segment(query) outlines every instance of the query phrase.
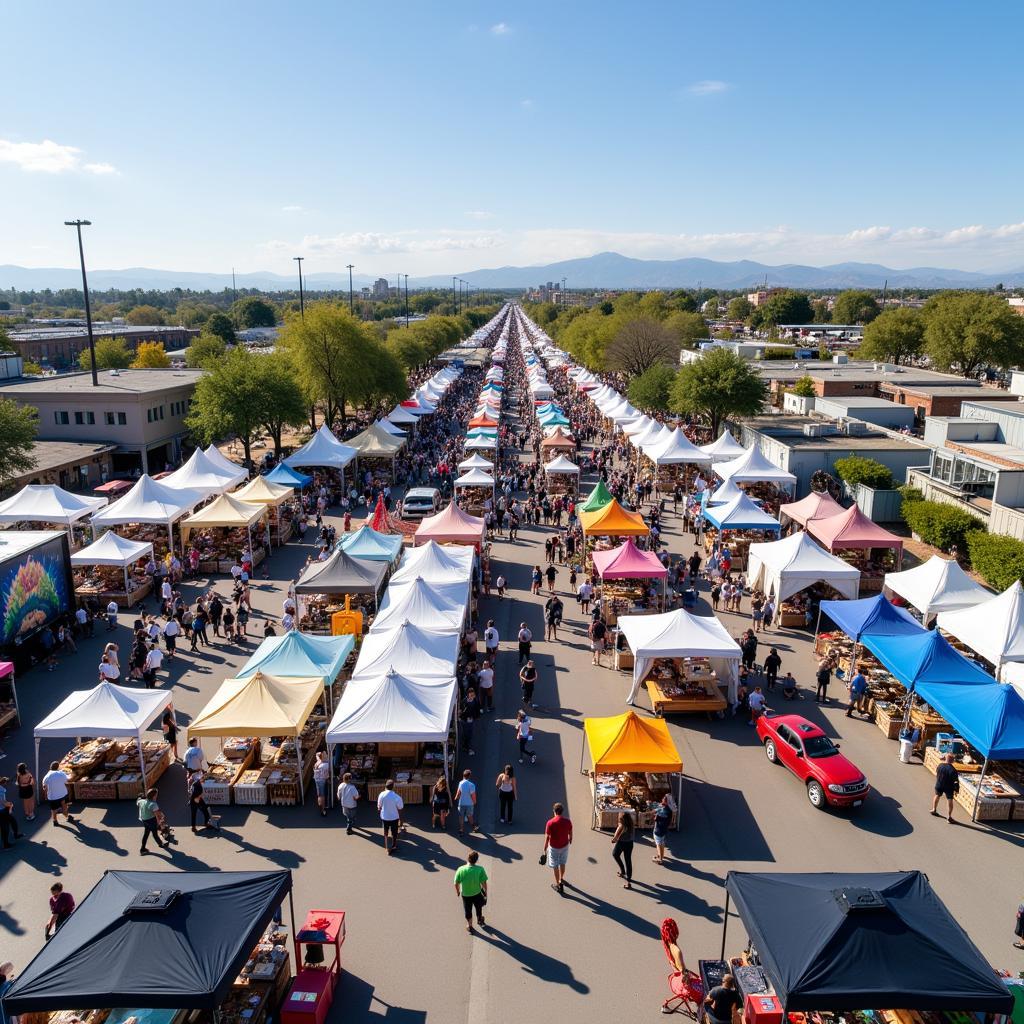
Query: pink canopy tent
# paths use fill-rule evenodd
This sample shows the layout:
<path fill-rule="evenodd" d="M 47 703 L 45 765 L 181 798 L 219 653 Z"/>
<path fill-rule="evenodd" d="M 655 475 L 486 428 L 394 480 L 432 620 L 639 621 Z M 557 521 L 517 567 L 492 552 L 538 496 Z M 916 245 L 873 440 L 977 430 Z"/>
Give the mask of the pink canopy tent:
<path fill-rule="evenodd" d="M 453 501 L 437 515 L 423 518 L 414 538 L 414 545 L 418 546 L 432 540 L 440 544 L 456 544 L 473 545 L 479 550 L 484 540 L 485 530 L 485 523 L 483 518 L 473 516 L 462 510 Z"/>
<path fill-rule="evenodd" d="M 846 510 L 827 492 L 821 492 L 813 491 L 797 502 L 782 504 L 779 509 L 780 519 L 784 516 L 806 528 L 811 519 L 824 519 L 842 514 Z"/>
<path fill-rule="evenodd" d="M 653 552 L 639 550 L 632 538 L 627 538 L 624 543 L 613 549 L 593 552 L 592 559 L 595 571 L 601 578 L 613 579 L 634 578 L 650 578 L 667 579 L 668 571 Z"/>
<path fill-rule="evenodd" d="M 904 539 L 889 532 L 864 515 L 856 503 L 841 514 L 808 520 L 806 530 L 831 552 L 837 549 L 863 549 L 880 548 L 896 550 L 901 561 Z"/>

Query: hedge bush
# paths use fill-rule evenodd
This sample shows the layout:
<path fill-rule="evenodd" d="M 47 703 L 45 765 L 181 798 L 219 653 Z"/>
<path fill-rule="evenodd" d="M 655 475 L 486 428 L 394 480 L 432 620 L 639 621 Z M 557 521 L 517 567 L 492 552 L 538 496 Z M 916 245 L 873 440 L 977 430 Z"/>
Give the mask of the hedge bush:
<path fill-rule="evenodd" d="M 884 490 L 893 488 L 895 482 L 891 470 L 878 461 L 860 456 L 849 456 L 835 460 L 835 469 L 838 476 L 851 487 L 861 484 L 871 488 Z"/>
<path fill-rule="evenodd" d="M 919 488 L 904 484 L 898 487 L 897 489 L 901 496 L 904 503 L 908 503 L 924 500 L 923 492 Z"/>
<path fill-rule="evenodd" d="M 947 504 L 922 500 L 903 503 L 902 515 L 909 528 L 925 542 L 948 552 L 955 543 L 960 553 L 969 552 L 967 541 L 968 535 L 984 529 L 984 524 L 968 513 Z"/>
<path fill-rule="evenodd" d="M 980 574 L 987 584 L 1000 593 L 1018 580 L 1024 579 L 1024 543 L 1014 538 L 977 531 L 972 531 L 967 538 L 968 550 L 973 568 Z"/>
<path fill-rule="evenodd" d="M 795 347 L 791 346 L 767 346 L 763 351 L 763 360 L 775 360 L 782 359 L 789 360 L 794 359 Z"/>

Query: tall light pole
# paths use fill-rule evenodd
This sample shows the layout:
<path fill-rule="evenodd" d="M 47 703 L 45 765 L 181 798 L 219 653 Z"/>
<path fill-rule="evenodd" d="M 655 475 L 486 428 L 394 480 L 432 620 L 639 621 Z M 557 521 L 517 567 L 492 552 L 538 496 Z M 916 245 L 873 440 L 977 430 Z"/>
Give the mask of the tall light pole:
<path fill-rule="evenodd" d="M 92 386 L 98 386 L 98 381 L 95 346 L 94 336 L 91 315 L 91 310 L 84 257 L 84 251 L 81 230 L 82 226 L 91 226 L 91 222 L 83 218 L 64 222 L 66 226 L 72 226 L 76 228 L 79 248 L 84 300 L 89 348 L 91 361 Z"/>
<path fill-rule="evenodd" d="M 408 289 L 408 274 L 404 274 L 405 282 L 405 315 L 406 327 L 409 327 L 409 312 Z"/>
<path fill-rule="evenodd" d="M 453 314 L 457 315 L 456 285 L 457 278 L 454 274 L 452 279 L 453 283 L 452 286 L 453 304 Z"/>
<path fill-rule="evenodd" d="M 354 265 L 348 264 L 347 268 L 349 272 L 349 290 L 350 312 L 354 314 L 353 283 L 353 278 L 352 273 Z"/>
<path fill-rule="evenodd" d="M 304 320 L 304 294 L 302 272 L 302 264 L 304 257 L 299 256 L 292 258 L 297 262 L 298 266 L 300 301 L 300 314 Z"/>

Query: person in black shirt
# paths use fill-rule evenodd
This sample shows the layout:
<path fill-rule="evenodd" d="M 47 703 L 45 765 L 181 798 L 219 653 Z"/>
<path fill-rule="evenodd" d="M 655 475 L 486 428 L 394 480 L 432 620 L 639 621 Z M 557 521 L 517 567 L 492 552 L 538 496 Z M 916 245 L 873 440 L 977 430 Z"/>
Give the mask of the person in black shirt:
<path fill-rule="evenodd" d="M 197 833 L 197 819 L 199 814 L 203 814 L 205 827 L 216 826 L 204 797 L 203 774 L 197 771 L 193 775 L 190 782 L 189 799 L 191 826 L 193 833 Z"/>
<path fill-rule="evenodd" d="M 776 648 L 772 647 L 768 655 L 765 659 L 763 667 L 768 689 L 770 691 L 775 689 L 779 670 L 781 666 L 781 659 Z"/>
<path fill-rule="evenodd" d="M 722 979 L 722 984 L 711 989 L 703 1002 L 707 1009 L 706 1016 L 714 1024 L 732 1024 L 733 1009 L 741 1009 L 742 1002 L 736 987 L 735 980 L 731 974 L 725 974 Z"/>
<path fill-rule="evenodd" d="M 462 743 L 463 749 L 468 755 L 472 755 L 476 752 L 472 749 L 472 742 L 475 723 L 482 715 L 481 705 L 473 688 L 469 687 L 462 707 L 461 718 L 463 724 L 462 733 Z"/>
<path fill-rule="evenodd" d="M 953 823 L 953 815 L 954 795 L 959 789 L 959 775 L 954 763 L 954 757 L 952 753 L 947 752 L 937 770 L 931 812 L 933 816 L 938 816 L 937 809 L 940 797 L 945 797 L 948 805 L 947 821 Z"/>

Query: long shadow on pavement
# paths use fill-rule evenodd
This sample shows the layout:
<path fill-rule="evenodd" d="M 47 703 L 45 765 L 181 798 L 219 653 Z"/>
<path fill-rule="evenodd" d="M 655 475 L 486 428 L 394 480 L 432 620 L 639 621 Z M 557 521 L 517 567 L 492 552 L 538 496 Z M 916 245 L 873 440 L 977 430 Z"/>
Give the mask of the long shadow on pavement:
<path fill-rule="evenodd" d="M 689 811 L 683 828 L 671 843 L 674 855 L 687 861 L 754 861 L 775 862 L 773 854 L 742 790 L 718 785 L 684 775 L 685 789 L 682 806 Z"/>
<path fill-rule="evenodd" d="M 374 995 L 374 986 L 352 974 L 346 969 L 342 973 L 337 996 L 327 1021 L 344 1019 L 349 1024 L 361 1021 L 372 1021 L 378 1024 L 425 1024 L 427 1017 L 426 1011 L 387 1004 Z M 337 1012 L 343 1007 L 343 1012 Z"/>
<path fill-rule="evenodd" d="M 497 950 L 506 953 L 520 965 L 521 969 L 543 981 L 567 986 L 577 993 L 586 994 L 590 992 L 589 986 L 575 977 L 571 968 L 565 963 L 524 944 L 491 925 L 487 925 L 485 930 L 477 933 L 478 937 L 492 945 Z"/>

